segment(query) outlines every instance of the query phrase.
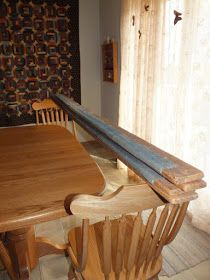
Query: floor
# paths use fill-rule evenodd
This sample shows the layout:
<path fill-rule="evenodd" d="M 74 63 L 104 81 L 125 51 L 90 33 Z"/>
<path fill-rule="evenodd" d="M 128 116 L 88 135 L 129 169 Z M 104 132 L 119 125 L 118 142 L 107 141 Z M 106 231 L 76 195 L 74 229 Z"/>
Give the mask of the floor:
<path fill-rule="evenodd" d="M 168 280 L 166 279 L 175 280 L 209 280 L 210 278 L 210 261 L 206 261 L 192 268 L 182 272 L 174 276 L 169 278 L 167 277 L 160 277 L 160 280 Z"/>
<path fill-rule="evenodd" d="M 165 248 L 163 253 L 164 257 L 164 265 L 160 275 L 160 280 L 164 280 L 168 279 L 173 280 L 210 280 L 210 236 L 194 228 L 188 219 L 186 219 L 175 241 Z M 112 153 L 108 152 L 106 149 L 95 143 L 86 143 L 84 146 L 92 156 L 103 171 L 107 182 L 109 191 L 113 191 L 121 185 L 129 182 L 123 171 L 116 169 L 116 162 Z M 40 258 L 38 266 L 32 271 L 31 280 L 66 280 L 68 271 L 69 263 L 64 255 L 51 255 Z M 65 234 L 72 226 L 76 225 L 78 221 L 75 219 L 71 220 L 67 217 L 58 221 L 52 221 L 48 223 L 43 223 L 36 226 L 36 234 L 49 237 L 61 243 L 65 241 Z M 8 276 L 0 266 L 0 280 L 9 280 Z M 164 276 L 166 275 L 171 277 Z"/>

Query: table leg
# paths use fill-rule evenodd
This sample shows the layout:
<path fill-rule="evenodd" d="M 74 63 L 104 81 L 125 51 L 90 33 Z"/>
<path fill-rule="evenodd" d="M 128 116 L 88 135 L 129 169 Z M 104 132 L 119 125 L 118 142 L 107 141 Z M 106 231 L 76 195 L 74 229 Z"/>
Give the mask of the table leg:
<path fill-rule="evenodd" d="M 34 229 L 33 227 L 29 227 L 29 228 L 20 229 L 8 232 L 7 235 L 8 247 L 12 260 L 14 267 L 14 269 L 17 275 L 18 279 L 24 280 L 28 280 L 30 277 L 30 272 L 36 265 L 38 261 L 36 246 Z"/>

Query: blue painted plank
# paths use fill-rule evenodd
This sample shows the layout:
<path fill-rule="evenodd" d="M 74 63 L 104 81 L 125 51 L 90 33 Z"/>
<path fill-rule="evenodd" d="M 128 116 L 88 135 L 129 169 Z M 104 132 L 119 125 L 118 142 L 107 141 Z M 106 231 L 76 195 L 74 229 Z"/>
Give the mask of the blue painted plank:
<path fill-rule="evenodd" d="M 98 130 L 91 126 L 79 117 L 76 117 L 76 120 L 81 127 L 82 127 L 93 136 L 97 139 L 101 141 L 103 143 L 115 153 L 117 154 L 122 161 L 123 162 L 127 165 L 133 168 L 134 171 L 140 176 L 144 177 L 149 183 L 154 184 L 155 181 L 159 180 L 164 179 L 164 178 L 152 169 L 146 165 L 141 161 L 126 151 L 120 146 L 111 140 Z"/>
<path fill-rule="evenodd" d="M 129 153 L 153 169 L 161 175 L 164 169 L 176 168 L 176 164 L 173 162 L 163 157 L 162 156 L 146 147 L 142 144 L 138 143 L 134 140 L 129 138 L 120 131 L 111 125 L 106 123 L 99 118 L 93 115 L 89 112 L 82 106 L 69 99 L 68 97 L 56 93 L 55 99 L 61 104 L 66 106 L 67 111 L 71 110 L 75 116 L 79 116 L 92 126 L 96 127 L 97 129 Z"/>

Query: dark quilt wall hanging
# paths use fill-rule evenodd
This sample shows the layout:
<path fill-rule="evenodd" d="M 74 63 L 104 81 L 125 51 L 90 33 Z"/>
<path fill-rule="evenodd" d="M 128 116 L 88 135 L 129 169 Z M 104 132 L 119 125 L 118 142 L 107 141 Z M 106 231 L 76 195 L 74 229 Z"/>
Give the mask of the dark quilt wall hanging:
<path fill-rule="evenodd" d="M 34 101 L 47 98 L 50 94 L 59 93 L 72 97 L 79 103 L 81 102 L 80 87 L 80 66 L 79 45 L 78 0 L 4 0 L 0 2 L 0 126 L 18 125 L 22 124 L 35 122 L 35 118 L 31 106 Z"/>

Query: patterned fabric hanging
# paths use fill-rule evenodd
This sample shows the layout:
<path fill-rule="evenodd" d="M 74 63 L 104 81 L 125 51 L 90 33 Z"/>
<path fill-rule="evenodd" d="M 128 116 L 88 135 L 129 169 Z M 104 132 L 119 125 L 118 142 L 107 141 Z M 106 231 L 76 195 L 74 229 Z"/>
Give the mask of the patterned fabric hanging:
<path fill-rule="evenodd" d="M 20 0 L 4 0 L 0 2 L 0 126 L 17 125 L 36 122 L 31 106 L 33 102 L 42 99 L 48 98 L 50 94 L 59 93 L 72 97 L 76 102 L 80 103 L 81 99 L 80 90 L 80 66 L 79 43 L 78 10 L 78 0 L 50 0 L 34 0 L 30 1 Z"/>

